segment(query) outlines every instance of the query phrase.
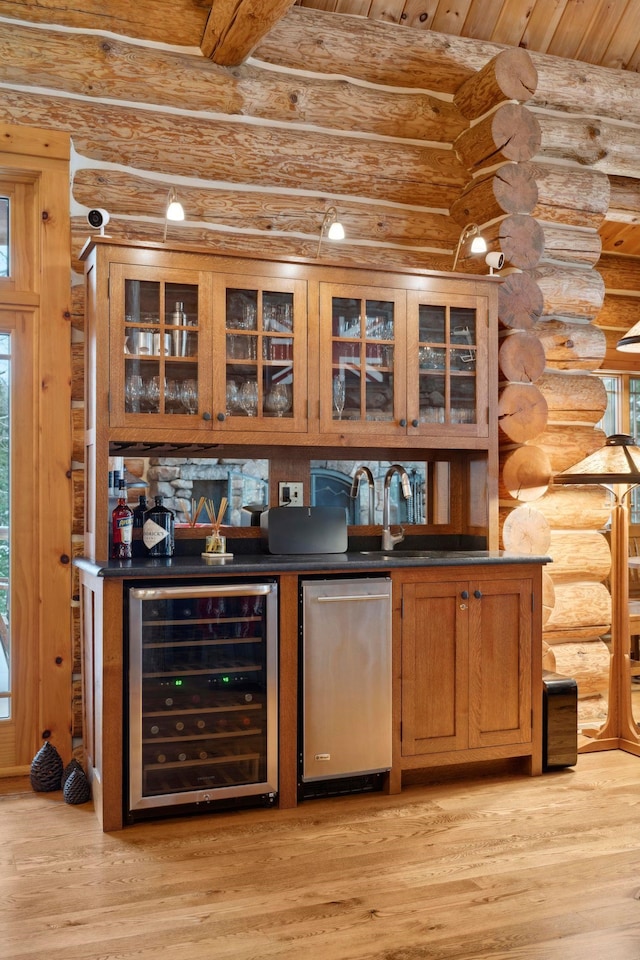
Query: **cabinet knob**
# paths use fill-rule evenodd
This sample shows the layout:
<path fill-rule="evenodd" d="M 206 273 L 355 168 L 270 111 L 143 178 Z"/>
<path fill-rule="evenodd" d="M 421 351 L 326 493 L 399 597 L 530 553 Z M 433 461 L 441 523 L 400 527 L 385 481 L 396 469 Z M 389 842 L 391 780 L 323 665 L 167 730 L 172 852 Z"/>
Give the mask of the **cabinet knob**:
<path fill-rule="evenodd" d="M 208 412 L 204 412 L 202 416 L 202 419 L 206 421 L 212 420 L 211 419 L 211 414 Z"/>
<path fill-rule="evenodd" d="M 400 419 L 399 424 L 401 427 L 405 427 L 407 426 L 407 422 L 406 419 L 402 418 L 404 419 Z"/>
<path fill-rule="evenodd" d="M 413 419 L 412 422 L 412 427 L 416 428 L 419 427 L 419 420 L 417 419 Z"/>
<path fill-rule="evenodd" d="M 223 422 L 226 418 L 226 416 L 224 412 L 219 412 L 217 415 L 217 419 L 219 422 Z"/>
<path fill-rule="evenodd" d="M 463 590 L 461 593 L 461 598 L 466 600 L 467 599 L 469 598 L 469 593 L 467 590 Z"/>
<path fill-rule="evenodd" d="M 479 590 L 475 590 L 474 593 L 474 597 L 478 599 L 482 598 L 482 592 Z"/>

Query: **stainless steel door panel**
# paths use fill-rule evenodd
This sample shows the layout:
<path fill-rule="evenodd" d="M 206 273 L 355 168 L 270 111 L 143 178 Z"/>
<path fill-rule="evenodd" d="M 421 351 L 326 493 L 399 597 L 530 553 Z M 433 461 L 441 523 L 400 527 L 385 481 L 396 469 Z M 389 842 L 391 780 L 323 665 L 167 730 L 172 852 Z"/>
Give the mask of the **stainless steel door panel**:
<path fill-rule="evenodd" d="M 303 582 L 303 779 L 307 782 L 389 770 L 391 763 L 391 582 L 387 577 L 356 580 L 310 581 Z"/>

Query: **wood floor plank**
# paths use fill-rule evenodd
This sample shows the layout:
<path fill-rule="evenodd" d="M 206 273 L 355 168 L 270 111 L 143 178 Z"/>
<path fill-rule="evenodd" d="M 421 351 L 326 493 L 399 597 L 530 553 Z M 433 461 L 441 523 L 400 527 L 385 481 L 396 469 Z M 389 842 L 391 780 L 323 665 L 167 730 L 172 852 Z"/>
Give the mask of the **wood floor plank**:
<path fill-rule="evenodd" d="M 640 960 L 640 759 L 618 751 L 580 755 L 576 768 L 534 778 L 518 775 L 408 786 L 400 795 L 375 794 L 305 802 L 293 810 L 262 809 L 138 824 L 116 833 L 102 834 L 90 805 L 65 805 L 60 794 L 37 794 L 20 784 L 0 788 L 0 955 L 3 960 L 282 960 L 508 960 Z"/>

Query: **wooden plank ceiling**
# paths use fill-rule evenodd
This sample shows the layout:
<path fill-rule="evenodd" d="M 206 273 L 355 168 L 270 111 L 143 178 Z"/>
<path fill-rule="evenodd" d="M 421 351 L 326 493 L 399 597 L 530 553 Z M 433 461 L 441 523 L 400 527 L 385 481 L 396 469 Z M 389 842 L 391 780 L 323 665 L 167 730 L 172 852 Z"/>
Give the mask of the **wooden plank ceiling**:
<path fill-rule="evenodd" d="M 427 30 L 512 46 L 520 46 L 529 50 L 616 69 L 637 71 L 640 66 L 640 3 L 636 0 L 296 0 L 296 5 L 343 15 L 356 15 L 421 30 Z"/>

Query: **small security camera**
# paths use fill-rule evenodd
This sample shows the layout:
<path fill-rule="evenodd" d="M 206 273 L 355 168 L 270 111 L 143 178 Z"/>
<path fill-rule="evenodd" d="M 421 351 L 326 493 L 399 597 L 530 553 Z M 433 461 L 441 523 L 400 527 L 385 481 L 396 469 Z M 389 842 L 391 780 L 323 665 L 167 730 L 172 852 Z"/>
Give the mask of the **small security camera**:
<path fill-rule="evenodd" d="M 501 252 L 491 252 L 486 255 L 485 260 L 486 264 L 490 267 L 491 271 L 494 269 L 502 269 L 504 262 L 504 254 Z"/>
<path fill-rule="evenodd" d="M 89 210 L 87 216 L 87 220 L 91 227 L 95 229 L 100 229 L 102 235 L 104 235 L 104 229 L 110 219 L 110 214 L 104 209 L 97 208 Z"/>

